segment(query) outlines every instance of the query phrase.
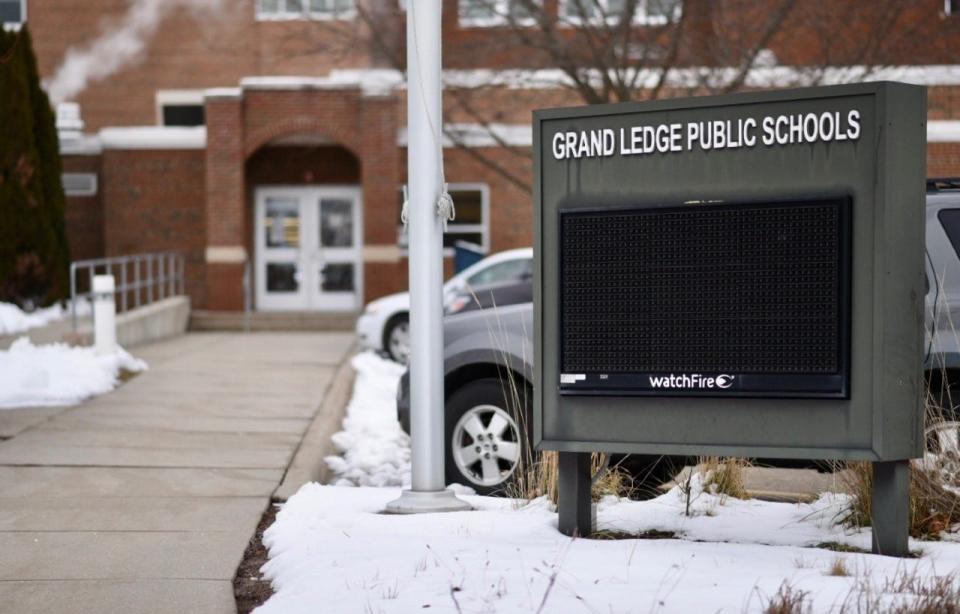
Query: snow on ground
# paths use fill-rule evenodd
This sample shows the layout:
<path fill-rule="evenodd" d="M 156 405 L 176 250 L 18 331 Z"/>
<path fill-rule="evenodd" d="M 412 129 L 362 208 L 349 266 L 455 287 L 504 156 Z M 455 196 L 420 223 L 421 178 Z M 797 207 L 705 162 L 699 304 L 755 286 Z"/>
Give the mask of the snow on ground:
<path fill-rule="evenodd" d="M 44 326 L 55 321 L 70 317 L 71 313 L 69 306 L 65 307 L 58 304 L 45 308 L 38 309 L 32 312 L 25 312 L 16 305 L 9 303 L 0 303 L 0 335 L 19 333 L 34 328 Z M 90 315 L 90 304 L 86 301 L 78 303 L 78 315 Z"/>
<path fill-rule="evenodd" d="M 795 504 L 729 499 L 703 492 L 696 477 L 689 518 L 685 513 L 686 502 L 679 488 L 649 501 L 631 501 L 610 497 L 597 504 L 597 528 L 601 531 L 639 534 L 653 530 L 673 533 L 677 539 L 573 540 L 558 533 L 556 511 L 544 498 L 528 503 L 500 498 L 460 495 L 476 509 L 471 512 L 401 516 L 382 514 L 385 504 L 399 495 L 399 486 L 409 482 L 409 441 L 396 422 L 395 389 L 403 368 L 368 352 L 353 358 L 357 377 L 342 431 L 333 439 L 344 456 L 326 459 L 338 478 L 334 486 L 307 484 L 285 504 L 264 537 L 270 558 L 261 570 L 276 592 L 256 613 L 261 614 L 295 614 L 321 612 L 545 612 L 759 612 L 785 581 L 806 594 L 813 611 L 868 611 L 852 601 L 861 598 L 863 581 L 889 606 L 893 601 L 914 599 L 909 595 L 883 595 L 886 580 L 913 570 L 927 578 L 960 570 L 960 544 L 953 534 L 942 542 L 910 542 L 920 558 L 904 560 L 857 553 L 838 553 L 817 545 L 833 543 L 869 550 L 870 530 L 850 530 L 836 523 L 846 500 L 844 495 L 826 494 L 812 504 Z M 830 568 L 841 559 L 850 576 L 830 576 Z"/>
<path fill-rule="evenodd" d="M 334 483 L 341 486 L 403 486 L 410 482 L 410 460 L 409 437 L 401 428 L 396 416 L 396 396 L 399 379 L 406 368 L 368 351 L 353 357 L 352 365 L 356 373 L 352 399 L 347 407 L 342 431 L 333 436 L 332 441 L 343 454 L 339 456 L 330 456 L 325 459 L 335 478 Z"/>
<path fill-rule="evenodd" d="M 92 347 L 72 347 L 65 344 L 55 344 L 35 346 L 26 338 L 20 338 L 13 343 L 8 350 L 0 351 L 0 409 L 25 407 L 72 405 L 80 402 L 87 398 L 107 392 L 116 387 L 121 370 L 140 371 L 147 369 L 146 363 L 133 357 L 121 348 L 113 355 L 97 356 Z"/>
<path fill-rule="evenodd" d="M 811 546 L 832 541 L 869 548 L 870 532 L 845 530 L 832 522 L 843 501 L 839 495 L 828 495 L 809 505 L 723 499 L 703 492 L 694 502 L 694 517 L 684 515 L 684 498 L 677 488 L 649 502 L 607 499 L 598 504 L 597 523 L 600 530 L 636 532 L 654 529 L 675 532 L 680 539 L 589 540 L 568 538 L 558 533 L 556 514 L 544 498 L 525 505 L 510 500 L 476 496 L 464 497 L 476 511 L 455 513 L 400 516 L 381 514 L 386 503 L 400 494 L 395 488 L 347 488 L 306 484 L 284 506 L 263 537 L 271 558 L 261 570 L 277 591 L 256 614 L 332 612 L 558 612 L 759 612 L 785 581 L 807 594 L 814 612 L 835 611 L 860 592 L 852 588 L 867 578 L 879 595 L 886 580 L 903 571 L 940 576 L 960 569 L 960 543 L 911 541 L 911 549 L 922 552 L 921 558 L 904 560 L 866 554 L 837 552 Z M 842 558 L 851 576 L 831 576 L 828 570 Z M 885 599 L 910 599 L 888 595 Z"/>

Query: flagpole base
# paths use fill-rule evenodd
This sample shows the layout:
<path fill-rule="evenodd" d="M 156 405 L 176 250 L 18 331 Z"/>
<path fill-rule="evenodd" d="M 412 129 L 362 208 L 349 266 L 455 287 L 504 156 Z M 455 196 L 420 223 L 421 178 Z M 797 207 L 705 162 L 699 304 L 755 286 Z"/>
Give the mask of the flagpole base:
<path fill-rule="evenodd" d="M 385 508 L 385 513 L 396 514 L 437 513 L 446 512 L 469 511 L 473 508 L 466 502 L 458 498 L 452 490 L 445 489 L 438 491 L 423 491 L 403 490 L 400 497 L 388 503 Z"/>

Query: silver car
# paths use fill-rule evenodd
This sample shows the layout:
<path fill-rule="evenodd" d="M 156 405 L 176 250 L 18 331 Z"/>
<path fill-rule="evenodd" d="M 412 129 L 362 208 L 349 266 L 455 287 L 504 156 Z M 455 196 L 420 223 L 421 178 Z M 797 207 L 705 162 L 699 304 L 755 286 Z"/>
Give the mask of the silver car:
<path fill-rule="evenodd" d="M 532 405 L 532 306 L 529 293 L 516 293 L 514 284 L 504 284 L 502 289 L 487 287 L 476 291 L 477 298 L 492 294 L 492 299 L 478 299 L 487 304 L 496 304 L 495 308 L 462 310 L 444 318 L 445 414 L 446 480 L 470 486 L 483 495 L 501 491 L 514 474 L 524 454 L 530 454 L 526 443 L 533 430 L 528 408 Z M 404 429 L 409 432 L 409 389 L 408 372 L 402 377 L 398 392 L 398 417 Z M 508 305 L 509 296 L 525 296 L 525 302 Z"/>

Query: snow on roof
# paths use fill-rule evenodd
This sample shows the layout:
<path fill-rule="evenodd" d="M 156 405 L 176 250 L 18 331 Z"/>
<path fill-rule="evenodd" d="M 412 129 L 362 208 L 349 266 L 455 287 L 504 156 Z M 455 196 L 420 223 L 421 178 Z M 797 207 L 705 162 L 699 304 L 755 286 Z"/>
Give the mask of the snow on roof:
<path fill-rule="evenodd" d="M 930 65 L 877 67 L 853 65 L 821 69 L 790 66 L 758 66 L 749 71 L 745 83 L 747 87 L 761 88 L 840 84 L 864 81 L 894 80 L 923 85 L 960 85 L 960 65 Z M 343 69 L 331 71 L 328 76 L 250 76 L 241 80 L 242 89 L 342 89 L 354 87 L 362 89 L 367 95 L 381 95 L 406 86 L 404 74 L 392 69 Z M 546 89 L 572 85 L 570 78 L 561 68 L 545 69 L 514 69 L 500 70 L 488 69 L 444 70 L 441 77 L 447 87 L 473 88 L 484 87 L 504 87 L 514 89 Z M 679 87 L 692 87 L 707 81 L 719 85 L 733 80 L 738 74 L 738 68 L 691 67 L 669 69 L 667 85 Z M 661 78 L 660 69 L 637 69 L 637 87 L 653 88 Z M 591 71 L 587 73 L 588 79 L 600 82 L 601 74 L 597 71 Z"/>
<path fill-rule="evenodd" d="M 85 135 L 79 138 L 61 141 L 61 154 L 66 155 L 97 155 L 104 149 L 201 149 L 206 147 L 206 128 L 160 127 L 104 128 L 99 136 Z M 532 147 L 532 126 L 528 124 L 490 124 L 486 126 L 480 124 L 457 123 L 445 125 L 444 147 L 494 147 L 504 145 L 518 147 Z M 960 120 L 933 120 L 928 122 L 927 136 L 928 142 L 960 142 Z M 406 127 L 400 127 L 397 136 L 397 146 L 404 147 L 408 146 L 408 135 Z"/>
<path fill-rule="evenodd" d="M 761 88 L 841 84 L 868 81 L 894 80 L 921 85 L 960 85 L 960 65 L 930 65 L 877 67 L 854 65 L 823 68 L 811 68 L 791 66 L 757 66 L 748 72 L 745 82 L 746 87 Z M 470 70 L 447 70 L 442 73 L 445 86 L 466 88 L 489 87 L 505 87 L 515 89 L 545 89 L 573 85 L 569 75 L 561 69 L 513 70 L 474 69 Z M 694 87 L 705 82 L 718 86 L 731 82 L 739 73 L 739 68 L 690 67 L 669 69 L 666 80 L 667 85 L 675 87 Z M 628 70 L 624 80 L 635 79 L 638 88 L 653 88 L 661 80 L 661 69 L 640 68 Z M 584 79 L 594 83 L 602 83 L 602 74 L 596 70 L 584 72 Z"/>
<path fill-rule="evenodd" d="M 928 142 L 960 142 L 960 121 L 952 120 L 934 120 L 928 121 L 927 130 L 927 138 Z"/>
<path fill-rule="evenodd" d="M 104 149 L 202 149 L 206 147 L 206 127 L 201 127 L 138 126 L 140 127 L 125 127 L 105 128 L 100 131 L 99 137 Z"/>
<path fill-rule="evenodd" d="M 491 124 L 487 125 L 463 123 L 449 123 L 444 126 L 444 147 L 448 148 L 458 146 L 474 148 L 479 147 L 495 147 L 503 145 L 521 147 L 532 147 L 532 126 L 528 124 Z M 408 133 L 406 127 L 401 127 L 398 131 L 397 141 L 398 146 L 406 147 L 408 143 Z"/>
<path fill-rule="evenodd" d="M 242 78 L 240 84 L 242 89 L 273 90 L 327 89 L 340 89 L 357 88 L 362 90 L 365 95 L 375 96 L 387 94 L 404 82 L 404 76 L 398 71 L 390 69 L 358 69 L 356 70 L 332 70 L 329 75 L 324 77 L 302 76 L 253 76 Z"/>
<path fill-rule="evenodd" d="M 94 135 L 84 135 L 74 136 L 72 135 L 68 138 L 61 136 L 60 141 L 60 151 L 61 155 L 74 155 L 78 156 L 87 155 L 98 155 L 102 153 L 102 145 L 98 136 Z"/>
<path fill-rule="evenodd" d="M 204 99 L 219 98 L 238 98 L 242 96 L 242 89 L 238 87 L 236 88 L 228 88 L 225 87 L 221 88 L 209 88 L 204 91 Z"/>

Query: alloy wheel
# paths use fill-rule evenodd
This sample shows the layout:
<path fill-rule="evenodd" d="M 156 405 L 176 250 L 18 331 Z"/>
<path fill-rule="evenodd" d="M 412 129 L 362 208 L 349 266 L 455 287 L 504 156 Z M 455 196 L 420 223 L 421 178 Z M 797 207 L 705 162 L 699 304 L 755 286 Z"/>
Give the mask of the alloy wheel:
<path fill-rule="evenodd" d="M 480 486 L 490 487 L 502 484 L 514 474 L 520 458 L 520 438 L 517 423 L 509 413 L 501 408 L 491 405 L 478 405 L 466 411 L 458 421 L 453 430 L 451 445 L 451 452 L 458 471 L 469 481 Z"/>

